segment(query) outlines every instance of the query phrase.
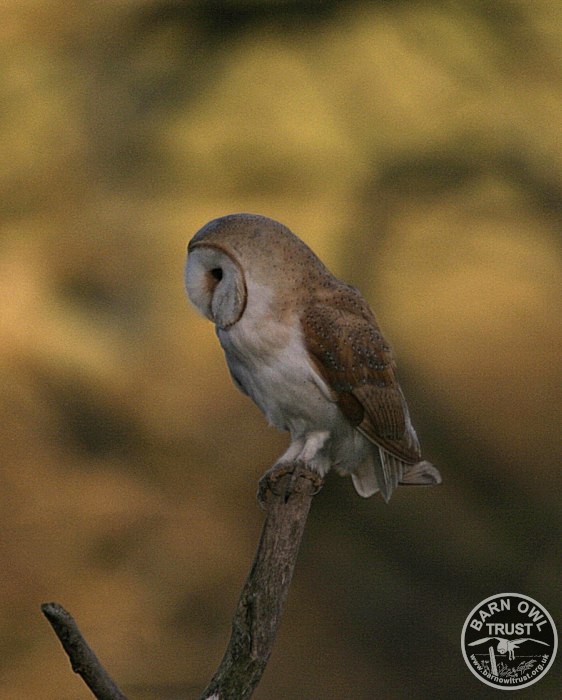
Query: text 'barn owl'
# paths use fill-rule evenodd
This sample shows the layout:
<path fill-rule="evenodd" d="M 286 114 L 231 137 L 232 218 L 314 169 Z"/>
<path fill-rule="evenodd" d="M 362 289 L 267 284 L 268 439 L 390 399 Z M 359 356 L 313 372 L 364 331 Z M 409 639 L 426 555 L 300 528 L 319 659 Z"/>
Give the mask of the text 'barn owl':
<path fill-rule="evenodd" d="M 299 461 L 322 476 L 332 467 L 342 474 L 350 474 L 357 492 L 367 498 L 379 490 L 386 502 L 398 484 L 437 484 L 442 480 L 437 469 L 421 458 L 420 446 L 396 375 L 394 358 L 380 331 L 373 314 L 358 290 L 336 279 L 310 249 L 284 225 L 260 215 L 236 214 L 210 221 L 189 242 L 185 277 L 188 296 L 200 312 L 213 322 L 235 384 L 252 398 L 272 425 L 291 434 L 291 444 L 273 468 Z"/>

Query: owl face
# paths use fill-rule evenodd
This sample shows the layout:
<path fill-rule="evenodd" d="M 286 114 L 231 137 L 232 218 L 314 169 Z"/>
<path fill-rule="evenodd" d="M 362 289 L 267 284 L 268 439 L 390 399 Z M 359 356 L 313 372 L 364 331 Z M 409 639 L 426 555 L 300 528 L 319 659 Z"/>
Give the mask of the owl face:
<path fill-rule="evenodd" d="M 246 304 L 247 294 L 244 275 L 240 266 L 234 257 L 215 245 L 209 245 L 203 242 L 199 243 L 195 242 L 191 245 L 185 272 L 186 287 L 189 298 L 197 309 L 220 328 L 228 328 L 237 322 L 243 313 Z"/>

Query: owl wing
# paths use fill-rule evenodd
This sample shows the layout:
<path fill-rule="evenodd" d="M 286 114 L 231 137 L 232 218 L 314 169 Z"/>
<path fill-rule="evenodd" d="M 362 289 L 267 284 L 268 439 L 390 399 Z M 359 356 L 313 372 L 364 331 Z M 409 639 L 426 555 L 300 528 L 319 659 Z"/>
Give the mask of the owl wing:
<path fill-rule="evenodd" d="M 484 643 L 490 640 L 498 639 L 500 638 L 494 637 L 485 637 L 487 638 L 482 638 L 470 643 L 468 643 L 468 646 L 471 646 L 479 644 Z"/>
<path fill-rule="evenodd" d="M 300 315 L 306 347 L 320 374 L 334 393 L 341 410 L 351 423 L 371 441 L 394 457 L 404 462 L 406 467 L 420 461 L 420 448 L 416 435 L 411 425 L 407 406 L 396 376 L 396 367 L 392 352 L 383 337 L 373 314 L 358 291 L 351 287 L 343 286 L 334 291 L 337 297 L 313 303 Z"/>

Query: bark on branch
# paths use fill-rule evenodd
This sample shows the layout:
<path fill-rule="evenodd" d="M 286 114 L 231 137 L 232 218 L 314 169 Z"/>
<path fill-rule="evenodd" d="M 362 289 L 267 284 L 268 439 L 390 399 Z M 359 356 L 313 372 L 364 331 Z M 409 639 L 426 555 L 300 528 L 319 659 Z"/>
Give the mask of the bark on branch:
<path fill-rule="evenodd" d="M 318 476 L 297 463 L 294 473 L 278 481 L 275 492 L 269 492 L 266 518 L 253 564 L 241 594 L 233 621 L 230 641 L 220 665 L 200 700 L 244 700 L 250 697 L 260 680 L 268 661 L 280 622 L 291 581 L 312 498 L 321 484 Z M 286 494 L 289 485 L 292 489 L 287 499 Z"/>
<path fill-rule="evenodd" d="M 270 656 L 287 597 L 312 498 L 322 483 L 318 476 L 297 463 L 293 471 L 276 480 L 273 491 L 268 491 L 266 501 L 266 517 L 254 561 L 242 591 L 233 620 L 231 637 L 222 661 L 200 700 L 245 700 L 250 697 L 260 681 Z M 127 700 L 125 696 L 114 683 L 84 639 L 72 617 L 57 603 L 42 605 L 42 610 L 57 635 L 70 659 L 73 670 L 80 674 L 94 695 L 99 700 Z"/>
<path fill-rule="evenodd" d="M 72 616 L 60 605 L 56 603 L 46 603 L 41 606 L 42 611 L 54 630 L 70 660 L 73 671 L 79 674 L 98 700 L 127 700 L 126 696 L 122 693 L 106 671 L 92 650 L 86 642 Z"/>

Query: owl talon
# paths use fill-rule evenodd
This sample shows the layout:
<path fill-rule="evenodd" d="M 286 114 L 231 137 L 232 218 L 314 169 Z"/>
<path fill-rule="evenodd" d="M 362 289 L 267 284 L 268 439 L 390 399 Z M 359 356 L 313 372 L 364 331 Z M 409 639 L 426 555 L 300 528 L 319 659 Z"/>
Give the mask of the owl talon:
<path fill-rule="evenodd" d="M 270 491 L 275 495 L 279 497 L 280 493 L 275 487 L 276 484 L 280 479 L 289 474 L 294 475 L 295 465 L 291 463 L 286 463 L 284 464 L 277 464 L 263 474 L 258 483 L 257 501 L 262 510 L 266 510 L 267 492 Z"/>
<path fill-rule="evenodd" d="M 323 489 L 324 485 L 324 478 L 319 475 L 313 475 L 309 476 L 306 476 L 306 478 L 310 478 L 316 488 L 311 494 L 311 498 L 315 496 Z M 306 475 L 301 475 L 304 476 Z"/>
<path fill-rule="evenodd" d="M 292 493 L 298 490 L 296 487 L 298 479 L 303 478 L 312 482 L 315 488 L 313 492 L 309 495 L 312 497 L 318 494 L 322 490 L 324 483 L 324 478 L 316 472 L 309 469 L 303 464 L 303 469 L 298 469 L 298 462 L 296 467 L 295 467 L 285 493 L 285 501 L 286 503 Z"/>
<path fill-rule="evenodd" d="M 276 465 L 266 472 L 259 480 L 257 498 L 259 506 L 262 510 L 266 510 L 267 492 L 270 491 L 276 496 L 283 496 L 285 504 L 294 492 L 298 491 L 297 486 L 298 479 L 302 477 L 313 482 L 315 489 L 310 496 L 314 496 L 322 489 L 324 480 L 322 476 L 305 468 L 305 470 L 301 469 L 304 465 L 298 463 L 284 463 Z M 277 481 L 290 474 L 290 479 L 283 492 L 276 488 Z"/>

